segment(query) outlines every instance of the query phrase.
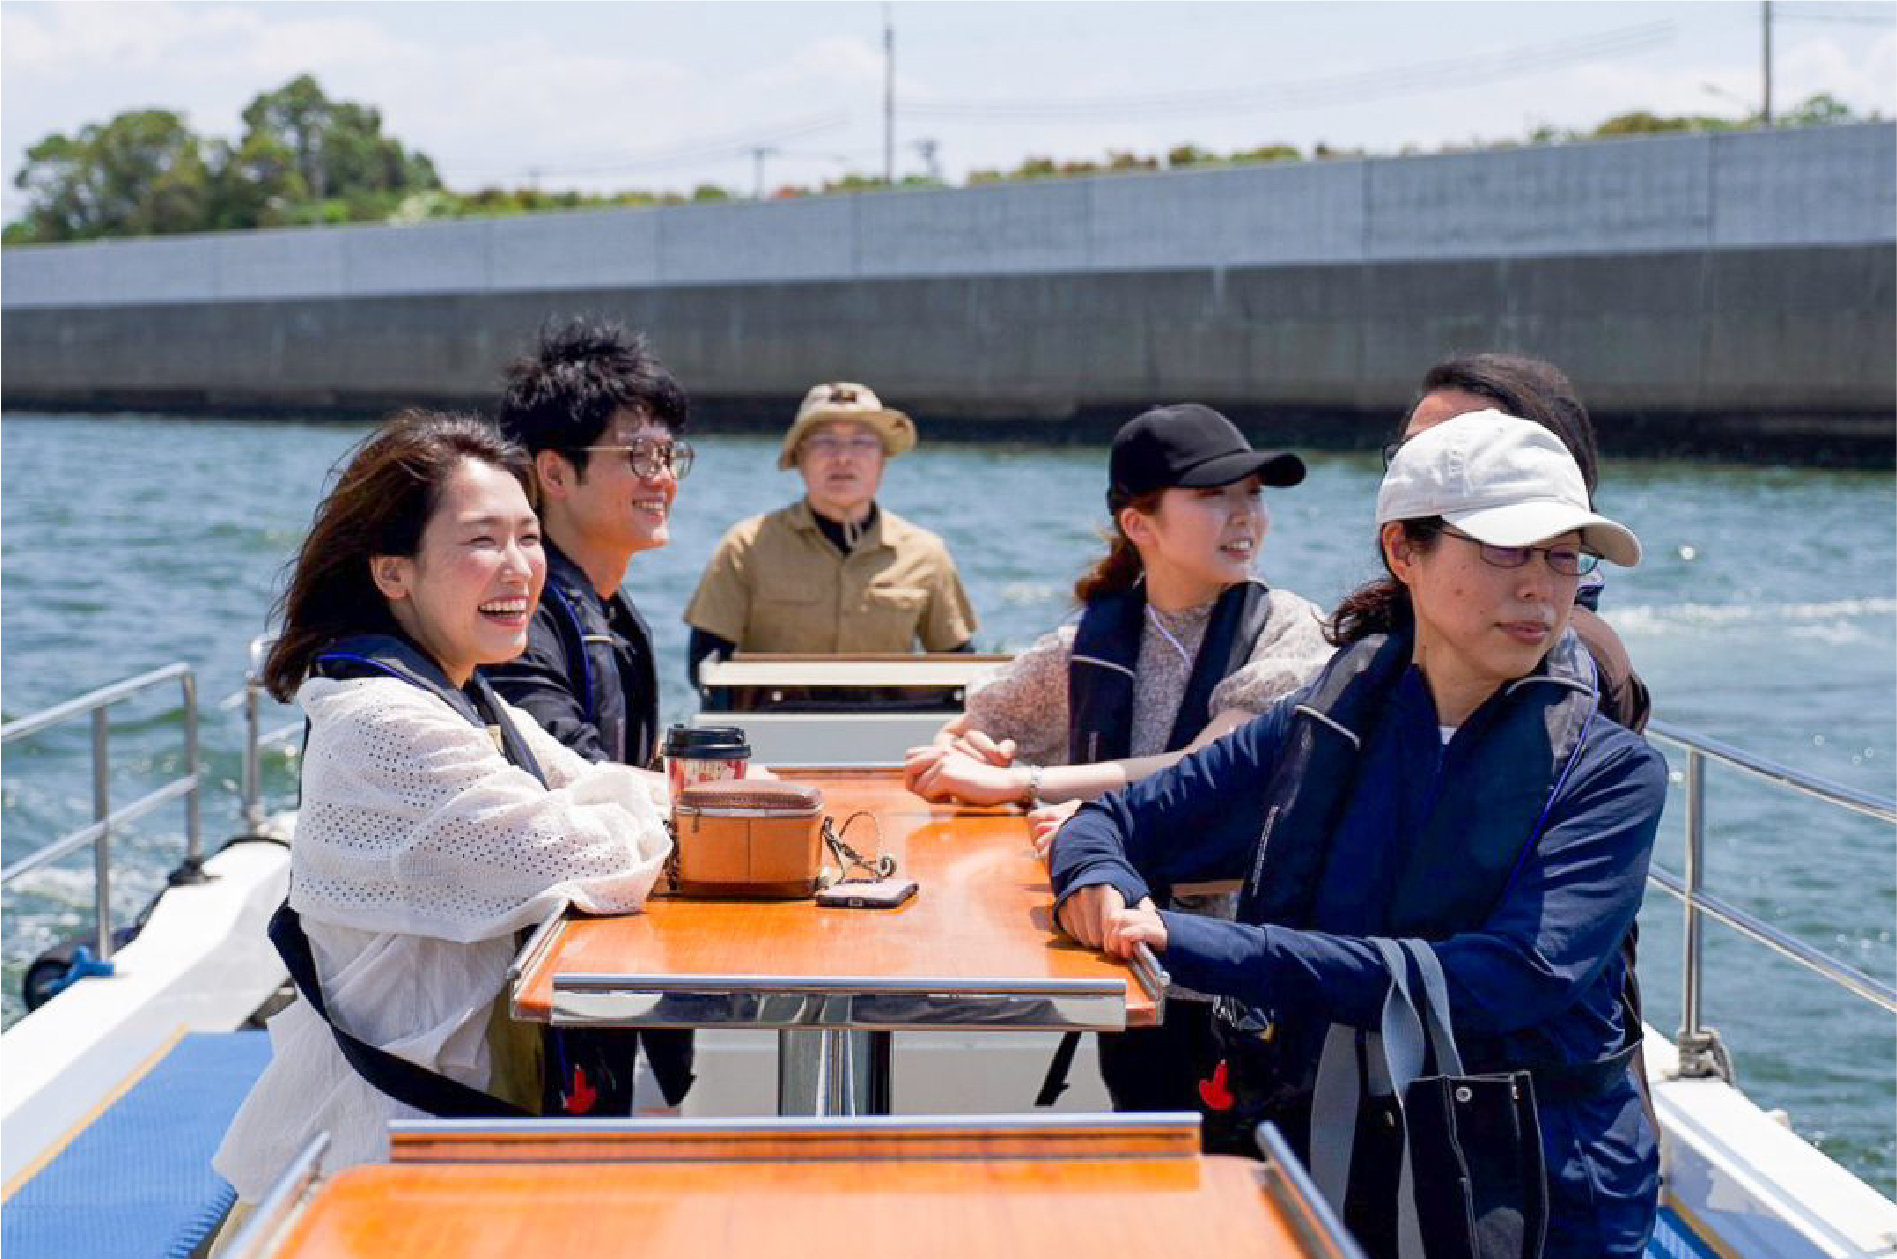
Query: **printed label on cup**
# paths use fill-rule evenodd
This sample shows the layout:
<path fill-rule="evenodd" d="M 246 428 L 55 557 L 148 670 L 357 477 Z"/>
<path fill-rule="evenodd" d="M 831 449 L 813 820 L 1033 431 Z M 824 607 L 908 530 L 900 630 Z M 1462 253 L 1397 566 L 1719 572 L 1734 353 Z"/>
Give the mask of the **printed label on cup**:
<path fill-rule="evenodd" d="M 748 760 L 729 759 L 671 758 L 667 762 L 668 776 L 674 796 L 688 787 L 708 782 L 745 778 Z"/>

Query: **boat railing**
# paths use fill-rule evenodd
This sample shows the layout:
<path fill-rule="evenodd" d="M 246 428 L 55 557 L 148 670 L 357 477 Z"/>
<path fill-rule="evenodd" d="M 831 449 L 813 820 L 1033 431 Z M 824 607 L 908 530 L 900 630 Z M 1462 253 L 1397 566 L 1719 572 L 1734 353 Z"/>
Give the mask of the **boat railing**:
<path fill-rule="evenodd" d="M 1705 890 L 1706 766 L 1709 759 L 1838 808 L 1890 823 L 1897 823 L 1897 801 L 1786 767 L 1715 739 L 1654 720 L 1647 728 L 1647 736 L 1685 750 L 1685 840 L 1683 869 L 1680 875 L 1653 865 L 1648 880 L 1681 901 L 1684 908 L 1682 1014 L 1677 1039 L 1680 1075 L 1687 1078 L 1732 1077 L 1731 1060 L 1715 1030 L 1702 1024 L 1703 920 L 1709 917 L 1774 950 L 1839 987 L 1897 1015 L 1897 990 L 1823 951 Z"/>
<path fill-rule="evenodd" d="M 262 783 L 263 752 L 271 746 L 288 745 L 301 735 L 304 723 L 300 718 L 266 732 L 262 730 L 263 706 L 268 695 L 261 678 L 262 665 L 268 650 L 276 640 L 276 635 L 264 635 L 251 640 L 248 650 L 248 664 L 244 688 L 233 700 L 241 699 L 244 710 L 245 736 L 241 791 L 241 814 L 249 834 L 261 834 L 269 816 Z"/>
<path fill-rule="evenodd" d="M 89 846 L 93 848 L 96 927 L 93 950 L 98 963 L 108 963 L 114 949 L 111 909 L 111 844 L 114 833 L 174 800 L 184 799 L 186 810 L 186 856 L 174 882 L 198 880 L 203 859 L 200 819 L 200 795 L 203 779 L 199 754 L 197 687 L 192 668 L 181 661 L 114 683 L 0 726 L 0 745 L 9 744 L 83 715 L 90 718 L 93 821 L 40 848 L 0 872 L 0 886 L 9 885 L 22 876 Z M 110 706 L 147 691 L 173 682 L 180 686 L 183 723 L 184 773 L 131 803 L 113 808 L 110 797 Z"/>

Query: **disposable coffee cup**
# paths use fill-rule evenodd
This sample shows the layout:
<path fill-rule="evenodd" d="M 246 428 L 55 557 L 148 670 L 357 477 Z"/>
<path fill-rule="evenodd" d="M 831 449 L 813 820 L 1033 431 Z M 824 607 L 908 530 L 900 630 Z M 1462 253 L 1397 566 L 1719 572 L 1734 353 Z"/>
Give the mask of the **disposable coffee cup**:
<path fill-rule="evenodd" d="M 745 778 L 751 751 L 744 729 L 735 727 L 701 727 L 679 724 L 670 727 L 661 747 L 669 783 L 674 798 L 687 787 L 707 782 Z"/>

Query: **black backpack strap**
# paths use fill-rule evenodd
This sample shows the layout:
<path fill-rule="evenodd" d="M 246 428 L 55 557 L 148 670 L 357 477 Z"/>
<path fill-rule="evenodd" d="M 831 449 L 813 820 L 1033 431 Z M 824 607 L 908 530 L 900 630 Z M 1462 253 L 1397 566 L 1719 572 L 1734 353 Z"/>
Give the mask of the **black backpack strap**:
<path fill-rule="evenodd" d="M 343 1056 L 361 1077 L 390 1098 L 440 1118 L 532 1118 L 536 1115 L 504 1100 L 403 1059 L 356 1038 L 337 1025 L 329 1013 L 321 991 L 311 948 L 297 913 L 285 902 L 273 915 L 268 932 L 302 998 L 327 1023 Z"/>
<path fill-rule="evenodd" d="M 1053 1106 L 1067 1087 L 1073 1064 L 1080 1042 L 1080 1032 L 1069 1031 L 1064 1033 L 1046 1072 L 1040 1089 L 1034 1101 L 1034 1106 L 1043 1108 Z"/>

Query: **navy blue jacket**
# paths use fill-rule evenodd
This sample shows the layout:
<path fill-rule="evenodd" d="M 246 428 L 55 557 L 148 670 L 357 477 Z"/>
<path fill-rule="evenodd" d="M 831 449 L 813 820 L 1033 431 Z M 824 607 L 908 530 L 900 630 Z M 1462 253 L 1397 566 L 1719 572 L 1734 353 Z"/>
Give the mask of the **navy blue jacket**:
<path fill-rule="evenodd" d="M 1455 1032 L 1469 1071 L 1592 1063 L 1623 1045 L 1621 940 L 1635 920 L 1666 788 L 1665 761 L 1638 737 L 1610 722 L 1597 722 L 1551 801 L 1540 837 L 1485 920 L 1433 942 L 1447 977 Z M 1389 978 L 1366 936 L 1379 934 L 1393 874 L 1450 776 L 1507 772 L 1484 761 L 1463 733 L 1482 727 L 1480 710 L 1443 746 L 1433 703 L 1420 673 L 1410 667 L 1397 682 L 1386 713 L 1369 734 L 1316 898 L 1318 931 L 1161 912 L 1169 937 L 1163 960 L 1175 980 L 1199 991 L 1229 995 L 1304 1022 L 1376 1028 Z M 1060 832 L 1051 869 L 1055 890 L 1063 898 L 1085 885 L 1111 883 L 1132 903 L 1177 883 L 1245 876 L 1273 803 L 1268 784 L 1307 688 L 1172 768 L 1083 808 Z M 1658 1163 L 1631 1078 L 1601 1094 L 1584 1100 L 1544 1100 L 1540 1107 L 1550 1180 L 1549 1254 L 1639 1254 L 1651 1227 Z M 1500 693 L 1483 707 L 1511 702 Z"/>

